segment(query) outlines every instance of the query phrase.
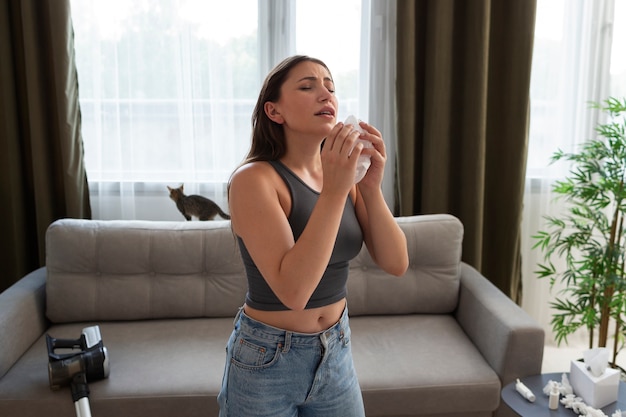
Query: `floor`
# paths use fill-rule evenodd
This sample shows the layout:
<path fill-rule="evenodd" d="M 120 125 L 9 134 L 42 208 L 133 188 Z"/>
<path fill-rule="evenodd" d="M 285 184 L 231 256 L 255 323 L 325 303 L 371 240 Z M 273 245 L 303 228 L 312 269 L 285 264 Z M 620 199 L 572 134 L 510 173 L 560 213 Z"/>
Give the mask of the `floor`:
<path fill-rule="evenodd" d="M 571 361 L 582 357 L 582 349 L 570 347 L 565 347 L 545 346 L 542 367 L 542 373 L 563 372 L 569 372 Z"/>
<path fill-rule="evenodd" d="M 586 350 L 586 346 L 573 347 L 571 346 L 563 346 L 559 347 L 546 345 L 544 348 L 544 352 L 542 368 L 542 373 L 563 372 L 569 372 L 570 368 L 570 364 L 572 360 L 576 360 L 582 358 L 582 352 Z M 622 351 L 617 358 L 617 364 L 626 369 L 626 351 Z"/>

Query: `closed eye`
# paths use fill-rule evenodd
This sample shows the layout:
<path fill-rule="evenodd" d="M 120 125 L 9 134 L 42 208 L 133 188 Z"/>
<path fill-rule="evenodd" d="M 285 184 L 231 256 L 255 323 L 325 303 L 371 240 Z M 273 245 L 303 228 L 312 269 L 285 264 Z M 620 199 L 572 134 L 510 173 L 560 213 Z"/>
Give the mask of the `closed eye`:
<path fill-rule="evenodd" d="M 298 90 L 305 91 L 312 90 L 312 87 L 308 86 L 303 86 L 298 88 L 300 89 Z M 328 91 L 332 94 L 335 94 L 335 90 L 334 88 L 330 88 L 326 87 Z"/>

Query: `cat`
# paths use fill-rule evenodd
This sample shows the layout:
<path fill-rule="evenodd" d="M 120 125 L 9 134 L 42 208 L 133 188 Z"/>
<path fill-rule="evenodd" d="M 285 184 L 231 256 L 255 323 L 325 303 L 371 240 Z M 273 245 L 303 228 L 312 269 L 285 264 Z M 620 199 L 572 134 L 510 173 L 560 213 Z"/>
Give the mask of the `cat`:
<path fill-rule="evenodd" d="M 184 194 L 184 184 L 181 184 L 181 187 L 175 188 L 167 187 L 170 193 L 170 198 L 175 202 L 178 209 L 188 221 L 192 221 L 192 215 L 202 221 L 213 220 L 216 215 L 218 215 L 225 219 L 229 220 L 230 216 L 223 211 L 215 202 L 205 197 L 198 195 L 190 195 L 188 196 Z"/>

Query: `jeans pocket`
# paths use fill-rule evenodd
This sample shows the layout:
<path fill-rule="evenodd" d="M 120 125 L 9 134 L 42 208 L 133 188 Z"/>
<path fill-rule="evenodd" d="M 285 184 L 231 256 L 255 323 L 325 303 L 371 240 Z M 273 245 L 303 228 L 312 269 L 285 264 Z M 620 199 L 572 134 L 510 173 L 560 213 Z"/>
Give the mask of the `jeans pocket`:
<path fill-rule="evenodd" d="M 267 342 L 267 343 L 252 339 L 248 339 L 240 335 L 235 341 L 233 348 L 232 361 L 233 364 L 242 368 L 251 370 L 268 368 L 276 361 L 280 353 L 279 344 L 274 342 Z"/>

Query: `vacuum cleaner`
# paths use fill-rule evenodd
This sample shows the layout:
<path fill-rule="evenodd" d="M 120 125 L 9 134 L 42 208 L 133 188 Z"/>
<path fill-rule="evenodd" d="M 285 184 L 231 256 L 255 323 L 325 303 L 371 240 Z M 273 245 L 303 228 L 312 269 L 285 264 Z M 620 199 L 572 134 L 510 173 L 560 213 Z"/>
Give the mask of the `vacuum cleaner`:
<path fill-rule="evenodd" d="M 89 401 L 89 382 L 97 381 L 108 377 L 110 372 L 108 352 L 103 343 L 99 327 L 98 325 L 84 328 L 79 339 L 58 339 L 46 334 L 48 357 L 48 371 L 50 388 L 55 391 L 69 385 L 75 406 L 77 417 L 91 417 L 91 413 Z"/>

